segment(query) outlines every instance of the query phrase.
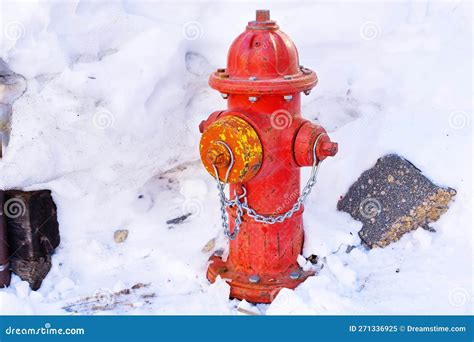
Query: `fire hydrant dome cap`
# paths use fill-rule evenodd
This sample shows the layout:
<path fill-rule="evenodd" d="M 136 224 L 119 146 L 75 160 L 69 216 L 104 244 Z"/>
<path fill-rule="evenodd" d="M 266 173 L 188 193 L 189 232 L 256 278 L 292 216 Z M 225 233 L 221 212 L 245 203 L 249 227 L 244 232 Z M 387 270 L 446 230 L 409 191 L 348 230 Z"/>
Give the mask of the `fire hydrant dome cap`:
<path fill-rule="evenodd" d="M 226 69 L 219 69 L 210 76 L 209 85 L 222 93 L 233 94 L 282 94 L 299 92 L 309 90 L 317 84 L 317 77 L 314 71 L 305 68 L 299 65 L 298 51 L 294 43 L 285 33 L 281 31 L 276 23 L 269 18 L 269 11 L 259 10 L 255 21 L 251 21 L 244 32 L 235 39 L 228 52 Z"/>

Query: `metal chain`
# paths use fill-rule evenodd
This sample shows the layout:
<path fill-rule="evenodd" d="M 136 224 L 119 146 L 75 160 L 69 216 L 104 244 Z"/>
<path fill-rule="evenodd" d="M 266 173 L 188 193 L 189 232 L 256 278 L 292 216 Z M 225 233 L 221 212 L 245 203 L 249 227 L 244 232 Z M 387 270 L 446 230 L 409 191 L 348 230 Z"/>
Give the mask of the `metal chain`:
<path fill-rule="evenodd" d="M 234 190 L 234 200 L 227 199 L 224 190 L 231 170 L 234 164 L 234 157 L 232 151 L 228 145 L 221 141 L 216 142 L 226 147 L 231 157 L 231 161 L 227 170 L 224 182 L 220 181 L 217 167 L 213 164 L 217 186 L 219 193 L 222 224 L 225 234 L 230 240 L 234 240 L 239 232 L 244 210 L 254 221 L 267 224 L 273 224 L 282 222 L 291 217 L 298 211 L 299 211 L 312 190 L 317 181 L 317 177 L 320 165 L 322 161 L 318 161 L 316 157 L 316 148 L 319 141 L 322 136 L 327 134 L 322 132 L 316 139 L 312 149 L 313 155 L 313 163 L 310 177 L 303 189 L 301 194 L 290 209 L 283 214 L 276 216 L 270 216 L 259 214 L 247 204 L 247 189 L 242 185 L 243 194 L 239 195 Z M 236 207 L 236 216 L 234 229 L 232 233 L 230 232 L 226 208 Z"/>
<path fill-rule="evenodd" d="M 231 158 L 229 166 L 226 172 L 224 183 L 220 181 L 218 170 L 215 164 L 212 165 L 215 173 L 215 178 L 217 182 L 217 186 L 219 193 L 222 226 L 224 230 L 224 234 L 231 240 L 234 240 L 239 232 L 243 214 L 242 206 L 239 200 L 239 196 L 236 195 L 234 202 L 227 199 L 224 191 L 230 172 L 233 167 L 234 163 L 234 156 L 231 149 L 225 142 L 221 141 L 215 142 L 225 147 L 228 151 Z M 228 219 L 226 207 L 237 206 L 237 215 L 233 232 L 231 234 L 229 227 Z"/>

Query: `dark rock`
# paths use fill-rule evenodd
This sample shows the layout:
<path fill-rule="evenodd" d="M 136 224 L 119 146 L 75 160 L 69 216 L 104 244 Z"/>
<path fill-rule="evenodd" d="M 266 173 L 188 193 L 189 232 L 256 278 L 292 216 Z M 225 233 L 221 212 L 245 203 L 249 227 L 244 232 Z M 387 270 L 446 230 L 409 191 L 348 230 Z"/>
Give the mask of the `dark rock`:
<path fill-rule="evenodd" d="M 448 204 L 457 193 L 454 189 L 437 186 L 424 176 L 421 171 L 408 161 L 397 155 L 392 154 L 380 158 L 374 167 L 364 172 L 350 188 L 348 192 L 338 203 L 337 209 L 349 213 L 353 218 L 362 222 L 363 226 L 359 234 L 364 244 L 371 248 L 376 246 L 383 247 L 399 239 L 405 233 L 419 227 L 426 227 L 430 223 L 436 221 L 448 208 Z"/>
<path fill-rule="evenodd" d="M 192 213 L 187 213 L 187 214 L 171 219 L 167 221 L 166 220 L 166 224 L 179 224 L 184 222 L 188 217 L 192 215 Z"/>
<path fill-rule="evenodd" d="M 4 204 L 4 191 L 0 190 L 0 288 L 4 287 L 9 286 L 11 279 L 10 265 L 9 258 L 9 250 L 7 240 L 7 232 L 6 221 L 5 216 L 3 212 Z"/>
<path fill-rule="evenodd" d="M 19 276 L 23 280 L 28 282 L 32 290 L 38 290 L 41 286 L 43 280 L 51 269 L 51 258 L 48 254 L 44 257 L 38 258 L 32 261 L 15 258 L 11 258 L 11 265 L 13 272 Z"/>
<path fill-rule="evenodd" d="M 22 279 L 28 281 L 33 290 L 38 289 L 51 267 L 50 255 L 60 243 L 59 228 L 57 217 L 57 210 L 49 190 L 31 191 L 26 192 L 15 190 L 5 192 L 4 212 L 7 223 L 7 231 L 12 271 Z"/>
<path fill-rule="evenodd" d="M 317 264 L 319 259 L 320 258 L 316 255 L 312 254 L 313 255 L 310 255 L 307 259 L 310 263 L 315 264 Z"/>
<path fill-rule="evenodd" d="M 429 224 L 426 224 L 421 226 L 423 229 L 433 233 L 437 231 L 436 230 L 428 225 Z"/>
<path fill-rule="evenodd" d="M 355 248 L 357 247 L 353 245 L 348 245 L 346 249 L 346 253 L 348 254 L 349 253 Z"/>

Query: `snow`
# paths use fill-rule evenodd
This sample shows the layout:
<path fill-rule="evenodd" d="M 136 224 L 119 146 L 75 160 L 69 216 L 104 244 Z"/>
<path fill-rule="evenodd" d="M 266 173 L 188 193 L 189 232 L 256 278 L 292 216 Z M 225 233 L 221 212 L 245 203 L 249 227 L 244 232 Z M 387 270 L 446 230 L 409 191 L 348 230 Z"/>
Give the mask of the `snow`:
<path fill-rule="evenodd" d="M 209 72 L 224 65 L 228 47 L 261 5 L 247 2 L 63 1 L 5 1 L 1 2 L 1 57 L 13 71 L 27 78 L 27 92 L 14 103 L 11 138 L 5 158 L 0 160 L 0 184 L 1 188 L 51 189 L 56 202 L 62 242 L 53 257 L 53 267 L 39 291 L 28 291 L 26 284 L 14 275 L 11 287 L 0 290 L 0 314 L 237 314 L 245 312 L 267 314 L 472 314 L 472 99 L 471 4 L 458 2 L 372 2 L 268 3 L 272 16 L 297 44 L 302 64 L 317 71 L 320 82 L 311 95 L 303 98 L 303 116 L 325 126 L 340 148 L 338 155 L 322 164 L 317 185 L 306 204 L 304 256 L 319 255 L 318 273 L 294 290 L 282 290 L 271 305 L 256 305 L 228 299 L 229 287 L 222 279 L 210 286 L 205 276 L 208 258 L 215 250 L 228 248 L 219 222 L 219 207 L 215 183 L 198 162 L 199 122 L 216 109 L 226 108 L 221 96 L 206 85 Z M 417 229 L 384 249 L 364 250 L 357 235 L 362 224 L 336 209 L 336 203 L 358 176 L 386 153 L 398 153 L 412 162 L 438 184 L 453 187 L 458 193 L 448 212 L 434 225 L 435 233 Z M 130 231 L 126 242 L 117 245 L 112 236 L 118 228 Z M 193 214 L 181 224 L 166 224 L 169 220 L 189 213 Z M 100 308 L 90 305 L 91 298 Z"/>

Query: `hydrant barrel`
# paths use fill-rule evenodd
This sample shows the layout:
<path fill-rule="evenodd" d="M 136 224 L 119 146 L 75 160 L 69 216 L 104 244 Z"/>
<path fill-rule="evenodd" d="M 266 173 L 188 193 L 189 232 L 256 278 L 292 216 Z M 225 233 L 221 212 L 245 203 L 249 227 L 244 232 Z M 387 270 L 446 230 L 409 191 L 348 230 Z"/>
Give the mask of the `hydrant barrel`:
<path fill-rule="evenodd" d="M 227 233 L 230 239 L 229 256 L 225 261 L 218 255 L 211 256 L 207 276 L 211 282 L 219 276 L 230 281 L 232 297 L 259 303 L 270 303 L 283 287 L 294 288 L 314 272 L 301 270 L 297 263 L 297 258 L 302 251 L 304 237 L 303 222 L 303 205 L 298 202 L 300 197 L 300 167 L 314 165 L 314 153 L 318 162 L 337 153 L 337 144 L 332 142 L 323 128 L 301 118 L 301 93 L 308 94 L 317 83 L 317 76 L 313 71 L 299 65 L 298 52 L 293 42 L 270 17 L 269 10 L 258 10 L 254 21 L 249 22 L 244 32 L 236 38 L 229 49 L 226 68 L 221 68 L 210 74 L 209 85 L 220 92 L 227 101 L 227 110 L 215 112 L 199 126 L 202 133 L 200 148 L 202 161 L 207 171 L 219 180 L 230 184 L 230 197 L 226 205 L 230 225 Z"/>

